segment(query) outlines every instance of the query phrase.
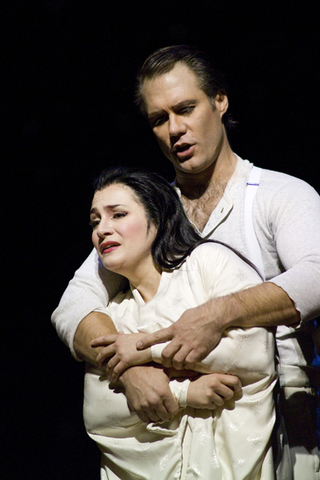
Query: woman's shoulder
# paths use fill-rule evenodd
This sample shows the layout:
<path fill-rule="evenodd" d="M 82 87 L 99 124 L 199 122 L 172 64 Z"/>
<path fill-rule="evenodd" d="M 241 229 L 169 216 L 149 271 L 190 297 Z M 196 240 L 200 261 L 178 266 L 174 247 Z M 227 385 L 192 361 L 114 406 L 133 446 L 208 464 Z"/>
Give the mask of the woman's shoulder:
<path fill-rule="evenodd" d="M 223 271 L 235 274 L 236 273 L 241 271 L 243 276 L 248 276 L 257 282 L 261 282 L 259 275 L 243 257 L 226 244 L 212 241 L 207 241 L 196 248 L 191 254 L 189 258 L 188 264 L 190 268 L 197 268 L 206 273 L 215 271 L 218 275 Z"/>
<path fill-rule="evenodd" d="M 223 243 L 216 241 L 212 240 L 208 240 L 195 248 L 190 255 L 190 260 L 193 261 L 200 259 L 202 260 L 214 257 L 221 257 L 226 256 L 226 257 L 235 255 L 234 251 L 227 245 Z"/>
<path fill-rule="evenodd" d="M 217 268 L 221 265 L 222 266 L 229 262 L 234 256 L 238 257 L 232 250 L 232 249 L 225 245 L 211 240 L 208 240 L 195 248 L 187 259 L 186 262 L 186 266 L 187 270 L 196 269 L 203 271 L 213 268 Z"/>

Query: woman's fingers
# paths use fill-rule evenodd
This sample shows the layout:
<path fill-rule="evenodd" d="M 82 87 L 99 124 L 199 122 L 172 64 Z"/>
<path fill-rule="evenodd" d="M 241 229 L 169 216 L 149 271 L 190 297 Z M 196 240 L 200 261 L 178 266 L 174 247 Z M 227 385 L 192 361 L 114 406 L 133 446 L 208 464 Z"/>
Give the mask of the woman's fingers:
<path fill-rule="evenodd" d="M 92 340 L 91 342 L 91 346 L 94 347 L 104 346 L 109 345 L 113 343 L 117 340 L 118 336 L 118 334 L 113 334 L 115 335 L 110 335 L 98 337 Z"/>

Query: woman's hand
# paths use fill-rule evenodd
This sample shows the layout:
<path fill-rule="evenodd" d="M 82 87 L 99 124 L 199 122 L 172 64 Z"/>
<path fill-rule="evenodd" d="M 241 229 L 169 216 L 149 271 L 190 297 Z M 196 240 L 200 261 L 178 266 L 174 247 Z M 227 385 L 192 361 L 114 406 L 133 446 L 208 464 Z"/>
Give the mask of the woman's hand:
<path fill-rule="evenodd" d="M 212 374 L 205 374 L 196 379 L 192 379 L 189 386 L 187 396 L 187 405 L 194 408 L 201 409 L 207 409 L 211 410 L 223 406 L 226 401 L 232 399 L 236 392 L 240 392 L 242 388 L 240 380 L 236 376 L 225 374 L 214 373 Z"/>
<path fill-rule="evenodd" d="M 147 348 L 146 350 L 138 351 L 136 347 L 137 341 L 144 337 L 145 333 L 125 334 L 119 331 L 117 334 L 98 337 L 91 342 L 91 347 L 104 347 L 97 357 L 96 361 L 99 367 L 100 367 L 106 363 L 106 372 L 107 374 L 113 382 L 117 380 L 120 374 L 131 366 L 140 365 L 150 362 L 152 360 L 151 353 L 151 348 Z"/>

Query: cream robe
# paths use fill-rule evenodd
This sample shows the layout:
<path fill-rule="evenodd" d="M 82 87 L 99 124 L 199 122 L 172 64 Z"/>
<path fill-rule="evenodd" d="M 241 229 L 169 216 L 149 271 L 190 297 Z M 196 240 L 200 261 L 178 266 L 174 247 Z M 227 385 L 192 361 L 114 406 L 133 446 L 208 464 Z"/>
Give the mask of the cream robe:
<path fill-rule="evenodd" d="M 241 395 L 213 411 L 184 408 L 169 422 L 146 425 L 129 409 L 124 395 L 113 391 L 99 369 L 87 365 L 84 394 L 84 421 L 88 433 L 97 443 L 102 453 L 101 479 L 130 479 L 161 480 L 179 479 L 232 480 L 274 480 L 272 453 L 270 439 L 275 419 L 273 389 L 275 384 L 274 343 L 273 334 L 265 328 L 235 329 L 227 331 L 217 347 L 202 362 L 204 371 L 224 372 L 237 375 L 241 380 L 243 388 Z M 235 292 L 258 284 L 260 280 L 257 274 L 229 249 L 218 244 L 206 243 L 195 249 L 180 268 L 170 273 L 163 272 L 157 295 L 146 304 L 135 288 L 120 294 L 109 304 L 107 311 L 118 329 L 126 333 L 151 332 L 168 326 L 178 319 L 185 310 L 201 304 L 210 299 Z M 177 398 L 185 397 L 189 381 L 173 381 L 169 384 Z M 152 346 L 152 354 L 155 361 L 160 361 L 163 345 Z"/>

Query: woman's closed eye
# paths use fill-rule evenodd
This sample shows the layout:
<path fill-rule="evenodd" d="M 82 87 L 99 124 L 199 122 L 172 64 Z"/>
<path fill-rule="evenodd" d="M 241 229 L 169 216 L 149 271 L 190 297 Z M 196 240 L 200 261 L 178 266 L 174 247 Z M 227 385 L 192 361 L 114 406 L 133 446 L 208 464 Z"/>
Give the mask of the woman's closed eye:
<path fill-rule="evenodd" d="M 97 218 L 97 219 L 90 220 L 89 223 L 89 224 L 93 229 L 99 225 L 100 221 L 101 220 Z"/>
<path fill-rule="evenodd" d="M 117 212 L 113 214 L 112 218 L 114 219 L 118 219 L 126 216 L 127 214 L 127 212 Z"/>

